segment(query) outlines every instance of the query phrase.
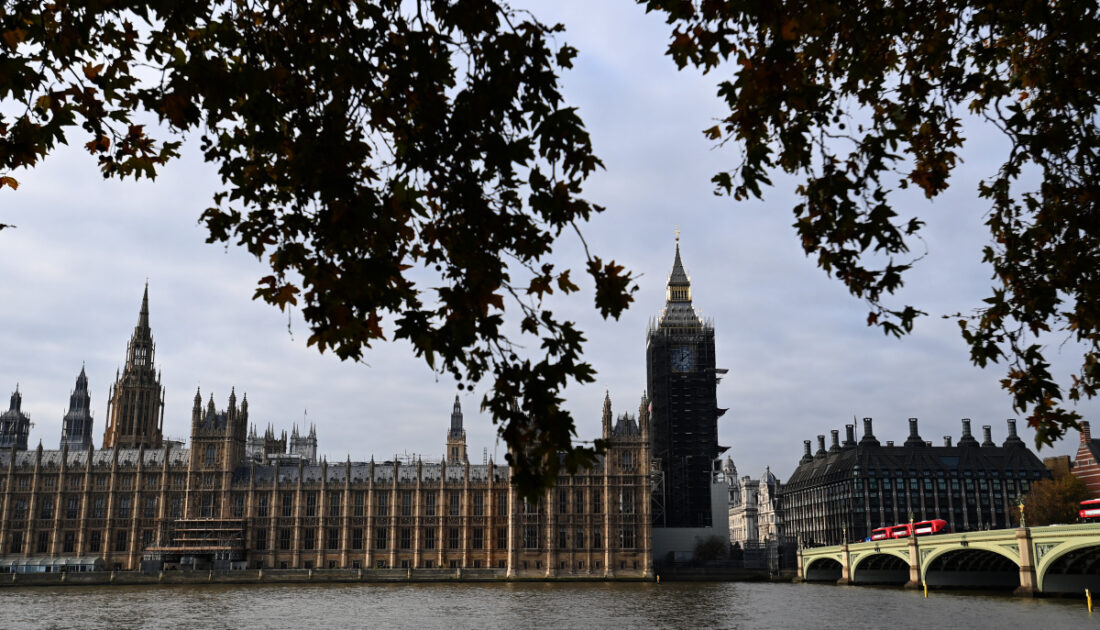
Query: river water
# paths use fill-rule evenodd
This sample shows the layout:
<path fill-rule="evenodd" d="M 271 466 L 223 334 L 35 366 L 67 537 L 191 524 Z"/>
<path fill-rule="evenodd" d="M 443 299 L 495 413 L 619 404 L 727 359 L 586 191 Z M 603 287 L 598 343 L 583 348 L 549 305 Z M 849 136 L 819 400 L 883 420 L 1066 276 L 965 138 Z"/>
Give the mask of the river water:
<path fill-rule="evenodd" d="M 921 593 L 894 588 L 795 584 L 734 583 L 640 583 L 369 584 L 94 587 L 37 587 L 0 589 L 0 627 L 7 629 L 27 628 L 148 629 L 167 630 L 199 628 L 231 629 L 376 628 L 579 629 L 626 628 L 642 630 L 723 628 L 753 630 L 867 629 L 871 630 L 1012 629 L 1047 630 L 1100 628 L 1100 608 L 1090 616 L 1082 599 L 1020 599 L 1008 595 L 933 591 L 926 600 Z"/>

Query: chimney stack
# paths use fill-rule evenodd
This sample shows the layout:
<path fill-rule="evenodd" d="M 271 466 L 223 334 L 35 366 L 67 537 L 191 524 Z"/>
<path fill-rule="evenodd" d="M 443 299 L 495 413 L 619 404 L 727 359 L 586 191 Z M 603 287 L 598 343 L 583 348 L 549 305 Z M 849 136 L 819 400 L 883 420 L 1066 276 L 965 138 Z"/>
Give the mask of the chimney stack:
<path fill-rule="evenodd" d="M 962 428 L 962 435 L 959 441 L 959 446 L 974 446 L 978 445 L 977 440 L 972 436 L 971 429 L 971 421 L 968 417 L 961 420 Z"/>
<path fill-rule="evenodd" d="M 815 458 L 822 457 L 826 456 L 825 443 L 825 435 L 817 435 L 818 449 L 815 454 Z"/>
<path fill-rule="evenodd" d="M 993 442 L 991 438 L 991 425 L 983 425 L 983 441 L 981 445 L 983 447 L 992 447 L 996 446 Z"/>
<path fill-rule="evenodd" d="M 1015 419 L 1007 419 L 1006 421 L 1008 433 L 1008 436 L 1002 445 L 1006 447 L 1011 446 L 1024 446 L 1023 441 L 1017 436 L 1016 423 Z"/>
<path fill-rule="evenodd" d="M 864 433 L 859 443 L 862 445 L 873 446 L 878 446 L 879 442 L 873 434 L 872 425 L 872 418 L 867 417 L 863 419 L 864 427 Z"/>
<path fill-rule="evenodd" d="M 1082 444 L 1087 444 L 1091 439 L 1090 426 L 1088 421 L 1082 421 L 1080 424 L 1081 428 L 1080 433 L 1080 440 Z"/>
<path fill-rule="evenodd" d="M 906 447 L 912 447 L 923 446 L 924 442 L 919 435 L 918 428 L 918 418 L 908 418 L 909 428 L 909 435 L 907 439 L 904 443 Z"/>
<path fill-rule="evenodd" d="M 831 445 L 829 451 L 831 453 L 840 451 L 839 436 L 839 430 L 831 430 Z"/>
<path fill-rule="evenodd" d="M 946 435 L 945 437 L 944 435 L 944 446 L 947 447 L 952 447 L 952 438 L 950 435 Z"/>
<path fill-rule="evenodd" d="M 813 457 L 811 451 L 811 440 L 804 440 L 804 454 L 799 463 L 804 464 L 812 460 Z"/>
<path fill-rule="evenodd" d="M 892 441 L 887 441 L 886 444 L 887 447 L 892 447 L 894 446 L 894 442 Z"/>
<path fill-rule="evenodd" d="M 844 447 L 850 447 L 855 446 L 854 431 L 854 424 L 846 424 L 846 438 L 843 444 Z"/>

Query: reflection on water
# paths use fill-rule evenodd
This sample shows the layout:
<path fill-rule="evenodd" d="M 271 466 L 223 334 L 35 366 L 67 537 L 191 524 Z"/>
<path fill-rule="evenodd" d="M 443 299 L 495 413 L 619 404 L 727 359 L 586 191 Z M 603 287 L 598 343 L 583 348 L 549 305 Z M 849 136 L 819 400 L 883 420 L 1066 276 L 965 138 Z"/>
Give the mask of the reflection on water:
<path fill-rule="evenodd" d="M 1090 618 L 1083 600 L 1019 599 L 1006 595 L 934 592 L 925 600 L 920 592 L 889 588 L 747 583 L 645 583 L 369 584 L 311 585 L 267 585 L 27 588 L 0 589 L 3 628 L 142 628 L 159 629 L 216 628 L 220 629 L 259 628 L 282 629 L 368 627 L 381 628 L 593 629 L 600 628 L 672 629 L 693 628 L 725 628 L 749 630 L 838 628 L 903 630 L 1024 628 L 1041 630 L 1100 627 L 1100 610 Z"/>

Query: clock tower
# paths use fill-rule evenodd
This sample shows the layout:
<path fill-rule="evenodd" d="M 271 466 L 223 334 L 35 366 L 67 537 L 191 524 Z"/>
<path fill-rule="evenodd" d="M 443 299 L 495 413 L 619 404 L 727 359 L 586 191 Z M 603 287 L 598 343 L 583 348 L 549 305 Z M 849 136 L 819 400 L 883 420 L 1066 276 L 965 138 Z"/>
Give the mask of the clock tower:
<path fill-rule="evenodd" d="M 663 474 L 663 483 L 654 486 L 654 527 L 712 527 L 711 491 L 714 463 L 725 448 L 717 444 L 717 419 L 726 410 L 717 408 L 716 391 L 719 374 L 727 371 L 715 367 L 715 339 L 713 325 L 702 320 L 692 305 L 691 284 L 682 264 L 677 235 L 674 263 L 667 285 L 665 307 L 650 325 L 647 335 L 647 389 L 651 405 L 651 451 Z"/>

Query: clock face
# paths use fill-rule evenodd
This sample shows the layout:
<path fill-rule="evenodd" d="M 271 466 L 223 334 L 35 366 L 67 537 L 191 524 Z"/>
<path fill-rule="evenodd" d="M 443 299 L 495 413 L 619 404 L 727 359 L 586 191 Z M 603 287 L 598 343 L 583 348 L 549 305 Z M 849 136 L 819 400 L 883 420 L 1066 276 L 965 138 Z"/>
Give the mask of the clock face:
<path fill-rule="evenodd" d="M 670 360 L 671 366 L 674 371 L 681 372 L 689 371 L 694 368 L 695 359 L 693 349 L 688 346 L 672 346 L 670 353 Z"/>

